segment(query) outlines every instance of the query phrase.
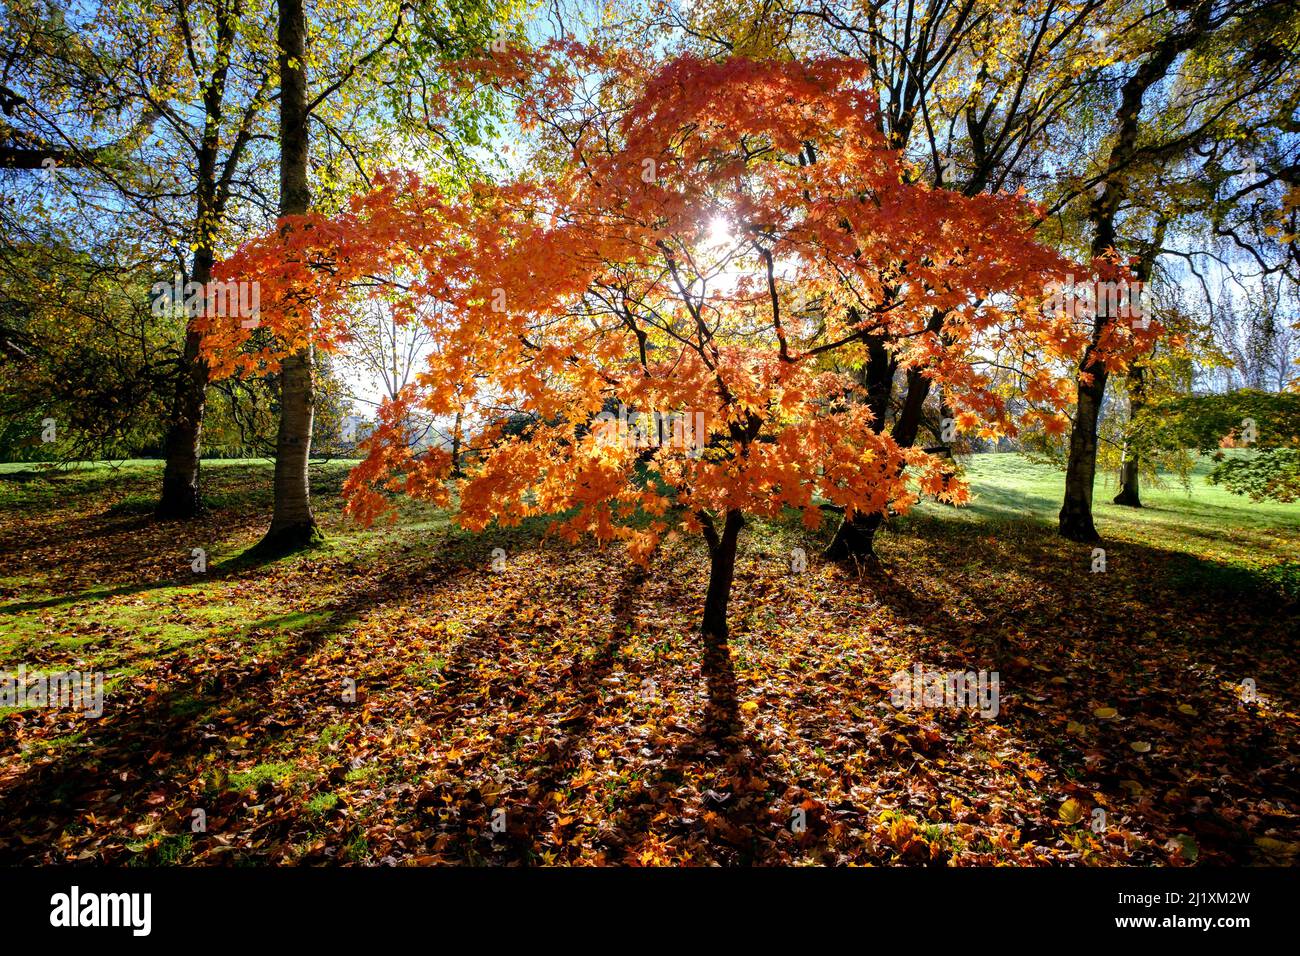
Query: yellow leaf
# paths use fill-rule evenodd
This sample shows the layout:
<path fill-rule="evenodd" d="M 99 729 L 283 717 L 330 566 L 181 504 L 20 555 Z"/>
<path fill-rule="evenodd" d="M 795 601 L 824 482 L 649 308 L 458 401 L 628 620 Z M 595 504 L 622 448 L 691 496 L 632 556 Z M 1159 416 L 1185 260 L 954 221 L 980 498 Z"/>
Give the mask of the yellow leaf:
<path fill-rule="evenodd" d="M 1254 841 L 1259 848 L 1269 854 L 1291 856 L 1300 851 L 1300 844 L 1288 843 L 1267 837 L 1258 837 Z"/>
<path fill-rule="evenodd" d="M 1073 824 L 1078 822 L 1083 816 L 1083 808 L 1079 801 L 1073 798 L 1069 798 L 1061 806 L 1058 812 L 1059 819 L 1068 824 Z"/>

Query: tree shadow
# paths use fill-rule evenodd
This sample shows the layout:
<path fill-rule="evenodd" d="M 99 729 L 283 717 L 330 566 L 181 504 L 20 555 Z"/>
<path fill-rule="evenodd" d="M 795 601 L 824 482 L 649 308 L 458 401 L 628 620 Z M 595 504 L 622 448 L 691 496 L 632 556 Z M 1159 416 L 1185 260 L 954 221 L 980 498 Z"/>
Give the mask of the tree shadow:
<path fill-rule="evenodd" d="M 557 792 L 570 785 L 581 764 L 581 750 L 604 709 L 602 684 L 612 673 L 631 628 L 634 612 L 634 600 L 646 577 L 645 569 L 635 565 L 629 568 L 613 598 L 613 625 L 606 639 L 589 655 L 582 649 L 570 660 L 554 692 L 567 694 L 574 702 L 558 724 L 561 736 L 547 740 L 543 746 L 545 759 L 539 772 L 527 778 L 527 791 L 545 794 Z M 538 835 L 549 831 L 548 812 L 541 803 L 519 799 L 506 814 L 504 832 L 494 833 L 490 828 L 490 820 L 463 819 L 455 832 L 463 844 L 459 849 L 471 856 L 477 854 L 486 859 L 530 859 L 535 855 Z M 507 618 L 503 631 L 517 633 Z M 457 680 L 463 681 L 468 669 L 457 672 Z M 451 687 L 449 696 L 456 697 L 459 688 Z"/>
<path fill-rule="evenodd" d="M 736 678 L 729 643 L 726 639 L 702 638 L 701 671 L 705 682 L 707 698 L 703 736 L 722 742 L 736 734 L 740 726 Z"/>
<path fill-rule="evenodd" d="M 1271 826 L 1293 834 L 1297 827 L 1282 814 L 1263 814 L 1257 829 L 1244 826 L 1241 808 L 1295 799 L 1293 785 L 1285 781 L 1292 741 L 1267 717 L 1268 705 L 1244 703 L 1234 687 L 1248 682 L 1283 710 L 1293 711 L 1299 702 L 1292 671 L 1300 640 L 1296 609 L 1265 580 L 1220 563 L 1181 552 L 1127 542 L 1108 542 L 1106 571 L 1092 572 L 1089 547 L 1061 543 L 1048 529 L 992 538 L 978 528 L 943 527 L 947 539 L 936 537 L 934 524 L 911 525 L 901 547 L 933 547 L 956 558 L 942 575 L 926 576 L 888 562 L 855 582 L 864 599 L 881 603 L 896 620 L 921 625 L 898 630 L 892 641 L 919 663 L 938 669 L 999 671 L 1003 723 L 1024 749 L 1054 769 L 1063 783 L 1076 783 L 1106 799 L 1109 812 L 1131 814 L 1138 824 L 1163 832 L 1195 834 L 1204 862 L 1258 863 L 1253 837 Z M 1149 794 L 1164 794 L 1163 805 L 1152 804 Z"/>
<path fill-rule="evenodd" d="M 70 731 L 84 734 L 84 746 L 53 761 L 32 765 L 0 790 L 0 819 L 15 822 L 9 833 L 0 833 L 0 864 L 38 861 L 51 840 L 90 813 L 103 813 L 107 806 L 117 813 L 147 819 L 149 805 L 161 792 L 175 797 L 188 765 L 191 771 L 224 745 L 233 728 L 255 740 L 265 753 L 294 730 L 302 730 L 306 708 L 290 707 L 276 697 L 276 686 L 303 672 L 320 648 L 381 603 L 407 600 L 465 570 L 463 559 L 441 563 L 424 563 L 345 594 L 313 611 L 325 618 L 286 642 L 280 652 L 261 660 L 201 666 L 191 654 L 157 656 L 158 665 L 144 679 L 155 691 L 137 687 L 119 706 L 110 701 L 102 717 L 92 720 L 62 718 Z M 218 832 L 240 813 L 241 794 L 215 785 L 194 796 L 195 805 L 204 807 L 211 832 Z M 315 715 L 320 720 L 347 709 L 342 687 L 320 688 Z M 348 767 L 339 766 L 333 779 L 341 780 Z M 189 819 L 173 821 L 180 829 L 188 829 Z M 213 734 L 215 718 L 226 733 Z M 254 631 L 265 622 L 256 622 L 242 631 Z M 10 721 L 30 719 L 21 714 L 6 718 Z M 31 839 L 31 832 L 42 833 L 43 839 Z"/>
<path fill-rule="evenodd" d="M 1279 811 L 1295 794 L 1286 776 L 1291 739 L 1247 710 L 1206 701 L 1220 681 L 1251 674 L 1268 693 L 1293 701 L 1289 676 L 1296 640 L 1275 634 L 1289 622 L 1256 591 L 1239 593 L 1243 614 L 1212 633 L 1195 634 L 1175 572 L 1189 562 L 1211 574 L 1219 564 L 1124 542 L 1108 549 L 1112 571 L 1097 576 L 1088 572 L 1090 547 L 1064 544 L 1041 527 L 989 529 L 938 521 L 887 533 L 885 559 L 833 598 L 880 606 L 904 626 L 888 634 L 889 648 L 941 666 L 999 669 L 1004 676 L 1006 714 L 1015 744 L 1053 767 L 1053 786 L 1081 781 L 1150 827 L 1167 824 L 1197 834 L 1207 860 L 1250 861 L 1250 836 L 1231 812 L 1205 808 L 1207 799 L 1246 807 L 1278 832 L 1294 827 Z M 188 654 L 169 654 L 125 702 L 96 724 L 68 721 L 68 731 L 85 731 L 85 746 L 23 770 L 0 789 L 0 819 L 14 822 L 0 839 L 0 863 L 60 858 L 56 838 L 114 800 L 96 827 L 115 862 L 128 858 L 129 825 L 151 821 L 151 802 L 159 792 L 207 808 L 211 833 L 247 833 L 247 795 L 218 785 L 186 793 L 188 782 L 237 735 L 250 737 L 264 753 L 286 739 L 301 750 L 316 728 L 350 714 L 333 671 L 315 667 L 321 648 L 376 609 L 441 599 L 452 579 L 484 561 L 482 537 L 448 536 L 429 557 L 382 549 L 370 564 L 329 568 L 343 578 L 336 597 L 310 609 L 322 616 L 263 659 L 223 663 Z M 560 815 L 543 797 L 572 790 L 615 691 L 608 682 L 621 670 L 645 673 L 626 649 L 644 576 L 634 570 L 622 578 L 611 599 L 610 626 L 576 649 L 550 645 L 529 614 L 539 599 L 532 580 L 452 647 L 430 710 L 411 718 L 453 735 L 481 733 L 483 714 L 527 707 L 552 722 L 502 792 L 486 792 L 482 768 L 436 766 L 453 784 L 399 779 L 376 802 L 401 802 L 440 848 L 460 861 L 530 862 Z M 819 807 L 817 786 L 784 768 L 784 752 L 745 725 L 734 648 L 746 652 L 744 627 L 730 646 L 708 648 L 698 636 L 684 637 L 700 666 L 688 681 L 707 692 L 703 710 L 692 704 L 689 723 L 648 744 L 643 789 L 613 799 L 599 838 L 610 852 L 632 855 L 636 840 L 659 832 L 707 843 L 710 863 L 773 864 L 829 849 L 832 821 L 864 829 L 874 807 Z M 1088 721 L 1097 704 L 1113 704 L 1129 715 L 1153 707 L 1159 722 L 1184 721 L 1136 770 L 1124 724 L 1097 724 L 1091 740 L 1062 733 L 1067 719 Z M 264 823 L 238 853 L 259 861 L 319 824 L 298 807 Z M 1167 818 L 1128 798 L 1121 784 L 1135 778 L 1151 794 L 1176 794 Z M 317 785 L 341 786 L 351 769 L 341 755 L 329 757 Z M 509 743 L 497 739 L 479 754 L 493 773 L 509 765 Z M 933 567 L 889 560 L 898 547 L 934 553 Z M 214 568 L 216 578 L 258 573 L 234 559 Z M 493 834 L 489 813 L 495 805 L 508 809 L 506 831 Z M 268 785 L 256 795 L 259 807 L 287 797 Z M 515 553 L 535 543 L 527 534 L 501 540 Z M 543 569 L 554 578 L 570 574 L 560 555 Z M 666 792 L 683 812 L 667 815 L 655 801 Z M 277 624 L 271 616 L 244 627 L 246 637 Z M 510 665 L 526 651 L 535 652 L 537 669 Z M 575 595 L 569 606 L 589 620 L 594 610 Z M 790 728 L 815 745 L 821 728 Z M 1201 742 L 1216 735 L 1230 742 L 1206 752 Z M 168 828 L 188 831 L 188 820 L 167 817 Z M 857 701 L 827 699 L 838 714 Z M 1192 717 L 1177 711 L 1191 698 L 1199 712 Z M 352 728 L 373 733 L 354 709 Z M 385 689 L 380 672 L 369 685 L 377 695 Z M 1251 636 L 1265 634 L 1268 646 L 1250 647 Z M 294 586 L 310 588 L 311 569 Z"/>

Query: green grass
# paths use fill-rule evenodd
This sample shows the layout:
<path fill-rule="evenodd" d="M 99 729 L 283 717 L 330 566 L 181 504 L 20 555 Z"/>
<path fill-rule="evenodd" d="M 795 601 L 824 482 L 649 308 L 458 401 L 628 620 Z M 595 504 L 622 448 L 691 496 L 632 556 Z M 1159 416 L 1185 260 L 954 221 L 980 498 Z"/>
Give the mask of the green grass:
<path fill-rule="evenodd" d="M 321 815 L 327 813 L 337 805 L 339 799 L 337 794 L 329 793 L 324 794 L 318 794 L 309 800 L 307 806 L 308 811 L 314 814 Z"/>
<path fill-rule="evenodd" d="M 1179 475 L 1163 475 L 1157 484 L 1145 478 L 1140 489 L 1144 508 L 1135 509 L 1110 503 L 1117 490 L 1109 476 L 1099 474 L 1094 491 L 1094 517 L 1100 526 L 1110 522 L 1156 526 L 1169 523 L 1228 531 L 1242 527 L 1269 528 L 1281 525 L 1300 529 L 1300 505 L 1271 502 L 1253 502 L 1205 481 L 1213 463 L 1207 458 L 1197 460 L 1185 488 Z M 1054 524 L 1061 504 L 1064 477 L 1059 470 L 1016 453 L 990 453 L 971 456 L 964 460 L 972 494 L 971 504 L 957 510 L 927 502 L 920 510 L 930 513 L 945 513 L 975 521 L 1023 520 L 1027 518 Z"/>
<path fill-rule="evenodd" d="M 267 784 L 281 782 L 292 775 L 294 768 L 292 764 L 277 762 L 269 762 L 256 765 L 247 770 L 230 774 L 227 788 L 232 791 L 255 790 Z"/>
<path fill-rule="evenodd" d="M 1255 502 L 1206 481 L 1214 462 L 1201 456 L 1184 483 L 1180 475 L 1164 475 L 1156 482 L 1143 478 L 1141 489 L 1142 508 L 1122 507 L 1111 502 L 1117 491 L 1111 476 L 1099 475 L 1094 491 L 1094 520 L 1104 547 L 1113 544 L 1133 544 L 1173 553 L 1171 580 L 1182 591 L 1212 598 L 1269 597 L 1300 601 L 1300 503 Z M 900 523 L 934 530 L 956 523 L 1005 531 L 1020 525 L 1055 528 L 1063 490 L 1063 475 L 1058 469 L 1013 452 L 973 455 L 963 461 L 972 501 L 958 509 L 927 500 Z"/>
<path fill-rule="evenodd" d="M 125 459 L 120 461 L 101 461 L 79 462 L 66 465 L 56 465 L 32 462 L 0 462 L 0 474 L 31 472 L 73 475 L 92 473 L 154 473 L 161 473 L 162 463 L 159 459 Z M 265 467 L 271 465 L 273 460 L 260 458 L 241 459 L 232 458 L 228 459 L 203 459 L 201 469 L 205 471 L 228 468 Z M 358 459 L 331 459 L 328 463 L 321 461 L 313 461 L 313 467 L 351 467 Z"/>

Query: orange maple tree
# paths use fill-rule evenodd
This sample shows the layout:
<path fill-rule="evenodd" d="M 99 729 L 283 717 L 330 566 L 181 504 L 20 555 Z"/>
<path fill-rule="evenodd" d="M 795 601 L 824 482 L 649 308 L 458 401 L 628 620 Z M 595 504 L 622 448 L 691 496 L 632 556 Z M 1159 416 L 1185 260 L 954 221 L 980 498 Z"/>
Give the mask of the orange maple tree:
<path fill-rule="evenodd" d="M 408 172 L 388 174 L 339 216 L 312 216 L 244 246 L 217 274 L 261 281 L 262 323 L 274 331 L 274 346 L 249 347 L 250 328 L 213 319 L 204 342 L 216 375 L 265 369 L 309 339 L 329 349 L 343 345 L 357 296 L 381 296 L 400 320 L 428 322 L 434 340 L 427 371 L 379 412 L 378 423 L 345 487 L 349 513 L 367 524 L 383 513 L 393 490 L 448 505 L 458 491 L 460 524 L 473 530 L 548 514 L 564 538 L 618 539 L 644 564 L 667 535 L 702 533 L 712 560 L 702 626 L 713 647 L 725 640 L 727 606 L 743 517 L 799 509 L 809 529 L 822 523 L 824 503 L 853 514 L 905 511 L 926 493 L 959 504 L 967 495 L 949 460 L 898 444 L 881 428 L 860 373 L 869 343 L 942 385 L 958 429 L 1009 435 L 1026 424 L 1061 431 L 1073 388 L 1071 371 L 1087 340 L 1071 316 L 1042 307 L 1045 292 L 1078 268 L 1031 237 L 1032 208 L 1022 194 L 966 196 L 928 187 L 902 155 L 886 146 L 860 60 L 708 60 L 687 56 L 656 64 L 645 55 L 557 43 L 535 51 L 514 51 L 462 66 L 514 98 L 527 159 L 509 179 L 450 191 Z M 449 447 L 418 447 L 409 438 L 412 416 L 462 422 L 465 437 L 455 476 Z"/>

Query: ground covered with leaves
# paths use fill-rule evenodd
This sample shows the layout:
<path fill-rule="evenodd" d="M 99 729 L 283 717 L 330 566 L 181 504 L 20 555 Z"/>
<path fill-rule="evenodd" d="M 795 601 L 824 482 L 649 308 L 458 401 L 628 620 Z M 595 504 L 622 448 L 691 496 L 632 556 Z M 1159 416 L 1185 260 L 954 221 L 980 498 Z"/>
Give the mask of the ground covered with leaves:
<path fill-rule="evenodd" d="M 1201 483 L 1149 493 L 1144 511 L 1099 508 L 1107 570 L 1094 573 L 1092 548 L 1058 540 L 1047 522 L 1059 476 L 1016 456 L 978 456 L 972 509 L 928 507 L 881 532 L 879 565 L 847 569 L 818 559 L 819 539 L 794 523 L 747 526 L 732 601 L 731 660 L 704 665 L 697 630 L 708 568 L 701 543 L 675 540 L 641 573 L 616 548 L 570 547 L 529 527 L 467 535 L 444 514 L 405 502 L 395 527 L 362 532 L 338 513 L 343 465 L 322 466 L 315 479 L 318 510 L 332 544 L 306 555 L 254 567 L 236 558 L 266 527 L 270 468 L 245 462 L 205 466 L 211 513 L 191 524 L 155 522 L 148 510 L 160 476 L 152 464 L 39 474 L 13 465 L 0 470 L 0 670 L 109 672 L 103 717 L 53 709 L 0 709 L 0 863 L 355 864 L 1295 864 L 1300 853 L 1300 706 L 1295 679 L 1300 520 L 1295 508 L 1250 506 Z M 891 675 L 917 666 L 1000 673 L 999 715 L 990 720 L 969 709 L 901 709 L 890 703 Z M 728 722 L 707 721 L 707 687 L 735 687 Z M 207 552 L 207 571 L 192 571 L 193 548 Z M 806 571 L 791 570 L 793 549 L 806 553 Z"/>

